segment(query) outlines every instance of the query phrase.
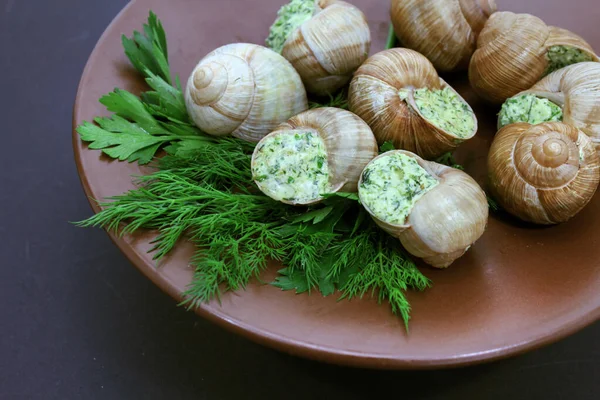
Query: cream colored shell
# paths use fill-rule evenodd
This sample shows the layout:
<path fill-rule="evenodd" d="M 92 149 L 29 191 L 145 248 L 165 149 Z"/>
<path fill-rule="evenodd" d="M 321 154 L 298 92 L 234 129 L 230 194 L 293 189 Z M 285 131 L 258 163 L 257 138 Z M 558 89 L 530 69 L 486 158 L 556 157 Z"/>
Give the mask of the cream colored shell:
<path fill-rule="evenodd" d="M 335 0 L 316 0 L 316 13 L 311 19 L 305 22 L 288 37 L 282 49 L 282 55 L 291 62 L 302 78 L 308 92 L 320 95 L 331 93 L 347 84 L 350 80 L 354 71 L 367 59 L 371 43 L 370 30 L 364 15 L 357 7 L 343 1 Z"/>
<path fill-rule="evenodd" d="M 324 142 L 326 148 L 329 171 L 329 182 L 331 189 L 330 193 L 341 192 L 356 192 L 358 180 L 363 169 L 378 153 L 378 147 L 374 136 L 368 125 L 356 115 L 348 111 L 330 107 L 324 107 L 306 111 L 295 116 L 280 125 L 266 137 L 269 137 L 283 133 L 300 132 L 316 132 Z M 323 199 L 318 199 L 309 203 L 282 201 L 287 204 L 298 205 L 305 205 L 318 203 Z M 252 159 L 252 165 L 254 166 L 257 150 L 260 146 L 260 141 L 255 149 Z M 259 188 L 261 182 L 255 182 Z"/>
<path fill-rule="evenodd" d="M 563 123 L 577 127 L 589 136 L 597 150 L 600 150 L 600 63 L 592 62 L 584 62 L 569 66 L 554 72 L 541 80 L 528 90 L 517 95 L 532 94 L 542 98 L 546 98 L 563 108 Z"/>
<path fill-rule="evenodd" d="M 566 124 L 553 122 L 536 125 L 517 123 L 509 125 L 500 130 L 495 137 L 488 156 L 488 168 L 490 189 L 494 197 L 506 211 L 526 221 L 541 224 L 554 224 L 564 222 L 573 217 L 587 205 L 596 191 L 600 180 L 600 159 L 590 139 L 582 132 L 576 128 Z"/>
<path fill-rule="evenodd" d="M 546 72 L 548 65 L 547 52 L 550 47 L 560 45 L 575 47 L 592 55 L 595 62 L 599 60 L 590 45 L 580 37 L 567 30 L 546 25 L 541 19 L 529 14 L 516 14 L 509 12 L 496 12 L 489 19 L 479 37 L 477 48 L 471 59 L 469 70 L 469 79 L 473 88 L 478 95 L 487 100 L 494 103 L 500 103 L 520 92 L 528 89 L 541 79 Z"/>
<path fill-rule="evenodd" d="M 478 35 L 491 14 L 495 12 L 497 8 L 494 0 L 392 0 L 390 13 L 395 32 L 400 41 L 402 46 L 415 50 L 427 57 L 439 71 L 452 71 L 466 69 L 476 46 Z"/>
<path fill-rule="evenodd" d="M 257 142 L 279 124 L 296 114 L 308 108 L 306 92 L 300 77 L 288 61 L 280 55 L 270 49 L 254 44 L 237 43 L 221 47 L 206 55 L 197 65 L 190 76 L 185 91 L 185 99 L 188 112 L 193 121 L 202 131 L 215 136 L 231 135 L 252 142 Z"/>
<path fill-rule="evenodd" d="M 483 234 L 487 225 L 489 210 L 486 195 L 476 181 L 463 171 L 433 162 L 424 160 L 413 153 L 401 150 L 397 150 L 385 153 L 376 158 L 386 157 L 395 153 L 401 153 L 412 157 L 432 176 L 440 182 L 416 201 L 404 225 L 390 224 L 375 217 L 368 207 L 363 203 L 377 225 L 393 236 L 399 239 L 406 250 L 411 254 L 422 259 L 426 263 L 438 268 L 446 268 L 465 253 Z"/>
<path fill-rule="evenodd" d="M 412 95 L 413 90 L 421 88 L 442 89 L 450 86 L 439 77 L 434 67 L 427 58 L 412 49 L 396 48 L 380 52 L 372 56 L 359 68 L 350 84 L 349 95 L 349 109 L 367 122 L 372 129 L 379 143 L 382 144 L 387 141 L 392 141 L 395 147 L 413 152 L 426 159 L 432 159 L 455 149 L 463 142 L 473 137 L 477 131 L 477 120 L 471 136 L 460 138 L 429 123 L 419 112 Z M 401 89 L 409 89 L 407 103 L 398 96 Z"/>

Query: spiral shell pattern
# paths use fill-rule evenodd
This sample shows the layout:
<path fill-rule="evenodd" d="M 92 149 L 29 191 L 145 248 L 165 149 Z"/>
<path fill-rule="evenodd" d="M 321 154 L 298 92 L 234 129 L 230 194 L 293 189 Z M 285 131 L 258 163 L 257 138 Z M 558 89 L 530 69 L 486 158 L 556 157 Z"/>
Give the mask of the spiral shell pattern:
<path fill-rule="evenodd" d="M 554 224 L 567 221 L 587 205 L 596 191 L 600 180 L 600 160 L 590 139 L 577 128 L 561 123 L 547 123 L 536 125 L 517 123 L 505 127 L 498 132 L 492 144 L 488 158 L 489 181 L 492 193 L 504 209 L 523 220 L 539 224 Z"/>
<path fill-rule="evenodd" d="M 308 108 L 306 93 L 300 77 L 288 61 L 270 49 L 252 44 L 238 43 L 221 47 L 208 54 L 197 65 L 190 76 L 185 91 L 185 99 L 188 112 L 195 124 L 206 133 L 217 136 L 230 135 L 256 143 L 279 124 L 296 114 Z"/>

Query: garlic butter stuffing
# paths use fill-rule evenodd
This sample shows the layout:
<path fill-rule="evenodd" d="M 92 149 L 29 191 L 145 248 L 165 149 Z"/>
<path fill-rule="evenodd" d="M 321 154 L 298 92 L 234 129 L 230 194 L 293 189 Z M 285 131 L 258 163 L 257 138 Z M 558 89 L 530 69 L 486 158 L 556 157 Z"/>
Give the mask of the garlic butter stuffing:
<path fill-rule="evenodd" d="M 319 95 L 331 94 L 348 83 L 354 71 L 367 59 L 371 43 L 370 30 L 364 14 L 354 5 L 338 0 L 292 0 L 280 9 L 266 41 L 267 46 L 280 54 L 291 63 L 298 72 L 308 92 Z"/>
<path fill-rule="evenodd" d="M 283 50 L 284 44 L 291 33 L 305 22 L 311 19 L 316 10 L 315 4 L 316 0 L 293 0 L 281 7 L 277 14 L 277 18 L 271 27 L 268 38 L 266 40 L 266 45 L 273 50 L 279 53 Z"/>
<path fill-rule="evenodd" d="M 309 131 L 291 131 L 268 137 L 258 146 L 252 171 L 253 177 L 260 189 L 271 197 L 277 200 L 295 201 L 304 203 L 318 198 L 323 194 L 328 192 L 329 186 L 329 174 L 327 156 L 324 143 L 317 133 Z"/>
<path fill-rule="evenodd" d="M 395 153 L 387 157 L 375 160 L 364 170 L 360 186 L 361 200 L 372 212 L 376 217 L 386 222 L 394 224 L 404 224 L 405 220 L 416 201 L 432 188 L 440 183 L 417 164 L 415 159 L 401 153 Z"/>
<path fill-rule="evenodd" d="M 548 74 L 570 65 L 582 62 L 589 62 L 594 61 L 594 56 L 588 52 L 578 48 L 570 46 L 559 45 L 557 46 L 553 46 L 549 48 L 546 54 L 548 61 L 548 66 L 546 72 Z"/>
<path fill-rule="evenodd" d="M 548 75 L 530 88 L 508 99 L 504 104 L 498 118 L 498 129 L 516 122 L 527 122 L 531 124 L 537 124 L 545 122 L 562 122 L 580 129 L 589 137 L 597 148 L 600 144 L 600 109 L 597 104 L 600 97 L 600 62 L 581 62 L 563 68 Z"/>
<path fill-rule="evenodd" d="M 532 124 L 537 124 L 545 122 L 560 122 L 563 118 L 563 114 L 561 108 L 549 100 L 544 98 L 539 98 L 533 95 L 521 95 L 507 100 L 503 105 L 499 114 L 498 129 L 507 125 L 518 122 L 526 122 Z"/>
<path fill-rule="evenodd" d="M 569 65 L 589 61 L 599 61 L 592 47 L 581 37 L 565 29 L 547 25 L 539 18 L 529 14 L 518 14 L 503 11 L 493 13 L 487 21 L 478 38 L 477 49 L 473 54 L 469 66 L 469 79 L 474 92 L 491 103 L 502 103 L 508 98 L 530 88 L 546 75 Z"/>
<path fill-rule="evenodd" d="M 418 89 L 414 91 L 414 99 L 419 111 L 430 123 L 443 130 L 455 135 L 460 138 L 465 138 L 472 134 L 475 128 L 475 119 L 472 111 L 468 105 L 453 91 L 449 87 L 439 90 L 431 90 L 424 88 Z"/>
<path fill-rule="evenodd" d="M 434 159 L 457 148 L 461 143 L 473 137 L 477 131 L 477 121 L 474 113 L 468 103 L 439 76 L 432 63 L 420 53 L 406 48 L 393 48 L 375 54 L 362 64 L 355 74 L 349 86 L 349 109 L 367 122 L 372 129 L 379 143 L 393 142 L 395 148 L 411 151 L 426 159 Z"/>
<path fill-rule="evenodd" d="M 487 224 L 489 211 L 486 195 L 476 181 L 463 171 L 434 162 L 424 160 L 415 154 L 404 150 L 397 150 L 384 153 L 369 163 L 363 172 L 359 184 L 359 199 L 376 224 L 401 242 L 403 246 L 409 253 L 438 268 L 446 268 L 464 254 L 482 235 Z"/>
<path fill-rule="evenodd" d="M 361 172 L 364 168 L 378 153 L 377 143 L 369 126 L 357 116 L 349 111 L 330 107 L 323 107 L 300 113 L 279 126 L 257 144 L 252 157 L 251 167 L 253 179 L 260 190 L 268 196 L 283 203 L 295 205 L 308 205 L 317 203 L 323 200 L 323 195 L 340 191 L 349 192 L 356 192 Z"/>

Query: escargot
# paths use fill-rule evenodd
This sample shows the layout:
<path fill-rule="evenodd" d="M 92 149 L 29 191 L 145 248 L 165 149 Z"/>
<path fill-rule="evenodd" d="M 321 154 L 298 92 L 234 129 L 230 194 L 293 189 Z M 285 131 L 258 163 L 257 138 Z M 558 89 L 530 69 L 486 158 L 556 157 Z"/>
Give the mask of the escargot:
<path fill-rule="evenodd" d="M 497 8 L 494 0 L 392 0 L 390 13 L 395 33 L 403 46 L 417 51 L 427 57 L 439 71 L 450 71 L 467 69 L 471 57 L 476 48 L 477 38 L 489 16 L 495 12 Z"/>
<path fill-rule="evenodd" d="M 219 136 L 230 135 L 252 142 L 257 142 L 279 124 L 298 113 L 308 109 L 307 95 L 300 77 L 289 62 L 280 55 L 265 47 L 253 44 L 237 43 L 221 47 L 213 51 L 200 60 L 189 77 L 185 90 L 185 102 L 188 113 L 195 124 L 207 134 Z"/>
<path fill-rule="evenodd" d="M 600 143 L 600 63 L 592 62 L 582 62 L 564 68 L 554 72 L 544 78 L 529 89 L 520 93 L 506 101 L 503 105 L 498 118 L 498 128 L 517 122 L 526 122 L 532 124 L 536 124 L 545 122 L 560 121 L 578 128 L 588 135 L 598 151 Z"/>
<path fill-rule="evenodd" d="M 489 19 L 480 34 L 476 50 L 471 59 L 469 67 L 469 79 L 474 90 L 478 95 L 492 103 L 500 103 L 522 91 L 528 89 L 546 75 L 569 65 L 581 62 L 600 61 L 587 41 L 567 30 L 547 25 L 540 19 L 530 14 L 517 14 L 510 12 L 495 12 Z"/>
<path fill-rule="evenodd" d="M 320 202 L 325 194 L 340 192 L 356 192 L 360 174 L 366 164 L 378 154 L 378 147 L 374 136 L 368 125 L 357 116 L 349 111 L 330 107 L 324 107 L 306 111 L 295 116 L 280 125 L 258 143 L 252 156 L 251 165 L 253 179 L 260 190 L 269 197 L 287 204 L 298 205 L 308 205 Z"/>
<path fill-rule="evenodd" d="M 364 15 L 358 8 L 346 2 L 337 0 L 291 0 L 290 4 L 285 5 L 279 10 L 277 19 L 271 28 L 266 43 L 268 47 L 282 54 L 294 67 L 300 75 L 308 92 L 320 95 L 329 94 L 349 83 L 353 73 L 367 58 L 371 43 L 370 30 Z"/>
<path fill-rule="evenodd" d="M 398 238 L 408 252 L 436 268 L 445 268 L 465 253 L 483 234 L 487 224 L 489 209 L 485 194 L 476 181 L 463 171 L 430 161 L 426 161 L 413 153 L 401 150 L 394 150 L 382 154 L 371 161 L 365 168 L 360 177 L 358 192 L 361 203 L 379 226 L 394 237 Z"/>
<path fill-rule="evenodd" d="M 380 144 L 391 140 L 396 148 L 411 151 L 426 159 L 432 159 L 456 148 L 464 141 L 473 137 L 477 130 L 477 120 L 471 108 L 453 88 L 440 78 L 431 62 L 417 51 L 401 48 L 394 48 L 377 53 L 368 59 L 357 71 L 350 84 L 349 93 L 349 109 L 368 123 Z"/>
<path fill-rule="evenodd" d="M 547 225 L 565 222 L 574 216 L 587 205 L 596 191 L 600 181 L 600 159 L 590 139 L 580 130 L 575 127 L 558 122 L 548 122 L 540 124 L 516 123 L 502 128 L 495 136 L 488 155 L 489 188 L 494 197 L 506 211 L 525 221 Z"/>

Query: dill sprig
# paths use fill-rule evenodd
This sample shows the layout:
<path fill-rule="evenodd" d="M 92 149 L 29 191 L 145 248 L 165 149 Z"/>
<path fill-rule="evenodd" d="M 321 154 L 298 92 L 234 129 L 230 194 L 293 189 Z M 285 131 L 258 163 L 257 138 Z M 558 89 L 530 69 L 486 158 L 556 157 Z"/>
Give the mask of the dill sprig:
<path fill-rule="evenodd" d="M 392 311 L 402 317 L 407 327 L 410 316 L 410 305 L 404 296 L 407 289 L 423 290 L 431 284 L 394 240 L 378 228 L 359 203 L 355 193 L 328 194 L 322 204 L 311 207 L 292 207 L 271 199 L 260 192 L 252 181 L 250 163 L 254 145 L 235 138 L 219 138 L 206 135 L 191 123 L 186 111 L 179 78 L 172 84 L 168 62 L 166 38 L 159 19 L 151 12 L 143 34 L 136 31 L 131 39 L 123 37 L 124 50 L 135 68 L 144 76 L 151 90 L 138 96 L 119 89 L 100 99 L 114 116 L 95 120 L 96 124 L 86 122 L 77 129 L 83 141 L 90 142 L 90 148 L 100 149 L 111 157 L 145 164 L 151 162 L 156 172 L 135 178 L 136 189 L 98 202 L 102 211 L 76 225 L 84 227 L 100 227 L 125 235 L 144 229 L 157 230 L 151 251 L 157 263 L 183 239 L 191 241 L 197 249 L 189 264 L 194 268 L 193 278 L 183 295 L 183 305 L 193 308 L 220 296 L 221 290 L 238 290 L 260 275 L 272 259 L 284 265 L 272 285 L 299 293 L 317 290 L 326 297 L 338 290 L 341 299 L 359 297 L 369 294 L 390 302 Z M 347 109 L 347 91 L 343 90 L 322 102 L 311 102 L 310 108 L 327 106 Z M 154 154 L 163 147 L 167 155 L 157 160 Z"/>
<path fill-rule="evenodd" d="M 126 235 L 142 229 L 158 230 L 158 234 L 153 242 L 154 260 L 161 260 L 183 238 L 192 241 L 197 249 L 190 263 L 195 269 L 194 277 L 184 295 L 184 305 L 193 308 L 220 295 L 220 285 L 224 285 L 226 290 L 237 290 L 245 287 L 252 278 L 258 278 L 270 259 L 286 265 L 273 285 L 286 290 L 295 290 L 300 293 L 317 288 L 325 296 L 339 289 L 343 298 L 363 297 L 368 291 L 380 300 L 389 299 L 393 313 L 399 314 L 407 324 L 410 317 L 410 307 L 403 293 L 409 289 L 423 290 L 429 286 L 429 281 L 389 237 L 378 229 L 353 196 L 346 195 L 327 197 L 324 205 L 314 209 L 291 207 L 260 194 L 216 188 L 213 184 L 196 180 L 196 168 L 203 164 L 196 155 L 188 157 L 166 155 L 163 165 L 172 165 L 173 169 L 159 170 L 149 175 L 137 177 L 136 183 L 139 187 L 99 203 L 103 210 L 77 225 L 85 227 L 98 226 Z"/>

